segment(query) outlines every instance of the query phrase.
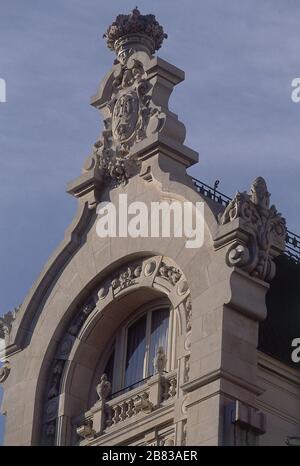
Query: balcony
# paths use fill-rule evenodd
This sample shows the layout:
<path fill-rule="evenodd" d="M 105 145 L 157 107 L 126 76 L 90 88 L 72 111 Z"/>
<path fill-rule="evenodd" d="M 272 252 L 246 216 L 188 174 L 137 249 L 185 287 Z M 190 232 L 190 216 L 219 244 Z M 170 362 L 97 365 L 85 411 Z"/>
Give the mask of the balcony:
<path fill-rule="evenodd" d="M 128 427 L 132 424 L 136 430 L 146 419 L 148 425 L 150 421 L 149 415 L 155 423 L 156 414 L 171 418 L 170 413 L 170 406 L 172 409 L 178 392 L 177 381 L 177 371 L 166 373 L 158 373 L 147 379 L 142 384 L 135 388 L 110 399 L 101 399 L 95 403 L 93 407 L 80 418 L 75 420 L 77 425 L 77 434 L 80 438 L 79 445 L 99 444 L 100 437 L 110 437 Z"/>

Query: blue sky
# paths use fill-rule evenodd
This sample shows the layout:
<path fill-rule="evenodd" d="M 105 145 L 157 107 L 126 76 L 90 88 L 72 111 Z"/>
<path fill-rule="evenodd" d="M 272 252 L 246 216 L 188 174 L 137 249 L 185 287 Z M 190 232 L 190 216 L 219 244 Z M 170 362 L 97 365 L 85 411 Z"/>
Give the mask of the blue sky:
<path fill-rule="evenodd" d="M 62 237 L 75 212 L 75 200 L 65 193 L 66 184 L 80 173 L 82 164 L 101 130 L 102 123 L 98 114 L 89 104 L 89 99 L 95 92 L 99 82 L 112 64 L 114 56 L 106 47 L 102 34 L 118 13 L 126 13 L 136 5 L 126 0 L 105 1 L 97 0 L 11 0 L 1 3 L 0 28 L 0 76 L 7 82 L 7 102 L 0 105 L 0 314 L 21 303 L 43 265 Z M 186 144 L 199 152 L 200 162 L 189 172 L 209 184 L 220 178 L 220 190 L 230 195 L 239 190 L 248 189 L 250 183 L 258 174 L 265 177 L 274 202 L 287 219 L 289 229 L 300 233 L 300 224 L 298 204 L 299 192 L 300 103 L 296 104 L 291 101 L 291 81 L 300 75 L 299 57 L 300 53 L 299 30 L 300 4 L 298 0 L 150 0 L 139 0 L 138 5 L 142 13 L 154 13 L 169 35 L 158 55 L 186 71 L 186 80 L 175 89 L 169 105 L 187 126 Z"/>

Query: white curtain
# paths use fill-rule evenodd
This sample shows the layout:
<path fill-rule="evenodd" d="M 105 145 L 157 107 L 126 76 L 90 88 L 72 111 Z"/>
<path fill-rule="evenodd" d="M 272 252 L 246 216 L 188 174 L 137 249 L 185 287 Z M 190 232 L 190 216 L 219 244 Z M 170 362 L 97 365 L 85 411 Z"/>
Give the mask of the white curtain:
<path fill-rule="evenodd" d="M 140 318 L 140 319 L 130 326 L 128 330 L 127 341 L 127 351 L 125 373 L 124 387 L 128 387 L 136 383 L 144 378 L 144 362 L 146 346 L 146 326 L 147 316 L 145 315 Z"/>
<path fill-rule="evenodd" d="M 166 356 L 167 354 L 167 342 L 168 338 L 169 318 L 170 313 L 169 309 L 160 309 L 153 312 L 151 318 L 151 336 L 149 356 L 149 361 L 148 374 L 149 376 L 153 375 L 154 371 L 154 361 L 156 357 L 158 348 L 163 346 Z"/>

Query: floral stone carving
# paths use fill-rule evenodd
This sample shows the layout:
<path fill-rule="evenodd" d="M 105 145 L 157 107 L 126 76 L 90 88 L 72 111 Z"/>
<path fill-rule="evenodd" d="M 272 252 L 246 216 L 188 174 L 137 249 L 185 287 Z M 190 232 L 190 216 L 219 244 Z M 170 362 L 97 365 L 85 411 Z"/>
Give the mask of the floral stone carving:
<path fill-rule="evenodd" d="M 183 304 L 185 312 L 186 324 L 186 332 L 189 332 L 191 329 L 192 308 L 192 302 L 191 297 L 189 294 L 188 296 L 184 302 Z"/>
<path fill-rule="evenodd" d="M 168 265 L 163 262 L 162 263 L 158 271 L 158 276 L 159 276 L 167 280 L 174 286 L 180 279 L 182 274 L 181 274 L 180 270 L 172 266 Z"/>
<path fill-rule="evenodd" d="M 236 266 L 240 267 L 251 275 L 266 281 L 270 281 L 274 277 L 275 271 L 275 265 L 272 261 L 272 258 L 281 253 L 285 248 L 286 228 L 285 220 L 280 213 L 278 213 L 274 205 L 270 206 L 270 193 L 268 192 L 266 182 L 262 177 L 257 177 L 253 183 L 249 192 L 237 193 L 233 200 L 229 203 L 224 212 L 219 219 L 221 225 L 229 224 L 238 218 L 241 221 L 240 228 L 243 234 L 237 235 L 228 250 L 226 259 L 229 266 Z"/>
<path fill-rule="evenodd" d="M 120 291 L 134 284 L 135 284 L 135 280 L 139 277 L 140 277 L 142 271 L 142 267 L 139 263 L 138 265 L 134 264 L 136 265 L 129 265 L 119 273 L 119 275 L 114 278 L 111 282 L 111 283 L 113 290 L 117 290 Z"/>

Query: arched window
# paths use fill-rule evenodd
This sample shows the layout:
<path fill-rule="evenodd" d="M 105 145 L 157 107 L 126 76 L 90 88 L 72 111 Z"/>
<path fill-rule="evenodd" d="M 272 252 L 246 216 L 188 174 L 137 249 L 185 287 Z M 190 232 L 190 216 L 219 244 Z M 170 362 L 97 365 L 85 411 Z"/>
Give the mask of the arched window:
<path fill-rule="evenodd" d="M 169 306 L 155 305 L 142 309 L 136 313 L 135 318 L 127 321 L 117 333 L 110 351 L 106 358 L 106 362 L 101 365 L 102 369 L 101 372 L 106 374 L 108 379 L 112 385 L 112 391 L 113 395 L 119 394 L 124 391 L 134 388 L 153 375 L 155 371 L 154 364 L 157 353 L 159 347 L 162 347 L 167 358 L 167 364 L 166 369 L 171 371 L 171 336 L 173 325 L 173 312 Z"/>
<path fill-rule="evenodd" d="M 154 374 L 154 362 L 157 351 L 160 346 L 164 348 L 165 355 L 167 353 L 167 349 L 170 309 L 158 309 L 146 313 L 130 326 L 127 331 L 127 337 L 126 354 L 124 378 L 124 386 L 129 387 Z"/>

